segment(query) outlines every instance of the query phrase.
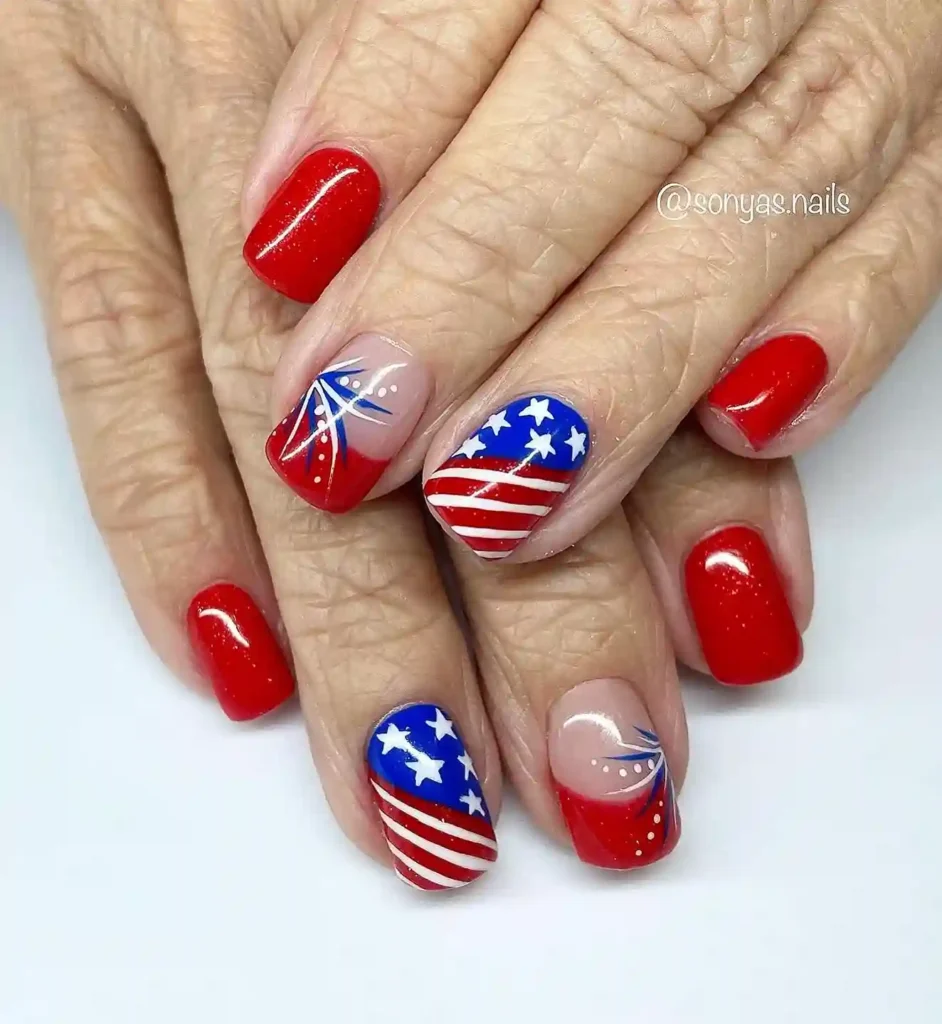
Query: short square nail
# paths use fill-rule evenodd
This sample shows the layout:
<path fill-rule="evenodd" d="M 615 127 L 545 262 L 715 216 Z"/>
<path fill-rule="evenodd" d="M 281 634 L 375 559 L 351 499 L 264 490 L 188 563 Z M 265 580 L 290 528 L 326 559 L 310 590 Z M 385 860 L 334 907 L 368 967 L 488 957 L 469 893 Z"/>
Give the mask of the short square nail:
<path fill-rule="evenodd" d="M 350 511 L 366 497 L 412 432 L 422 414 L 430 393 L 430 376 L 424 365 L 378 334 L 361 335 L 344 347 L 332 363 L 316 377 L 290 414 L 272 431 L 265 448 L 274 471 L 301 497 L 319 509 L 335 513 Z"/>
<path fill-rule="evenodd" d="M 598 679 L 579 685 L 562 696 L 550 710 L 548 744 L 550 767 L 562 813 L 579 858 L 588 864 L 607 869 L 635 869 L 665 858 L 676 846 L 681 829 L 672 779 L 665 754 L 640 698 L 628 682 L 618 679 Z"/>
<path fill-rule="evenodd" d="M 313 303 L 364 241 L 375 221 L 381 200 L 381 184 L 375 171 L 361 155 L 342 148 L 329 147 L 315 150 L 302 159 L 274 194 L 246 240 L 243 251 L 244 259 L 256 275 L 272 289 L 298 302 Z"/>
<path fill-rule="evenodd" d="M 376 724 L 368 744 L 366 756 L 370 784 L 397 875 L 410 886 L 429 892 L 460 887 L 478 878 L 497 859 L 497 843 L 488 808 L 470 756 L 451 717 L 438 704 L 418 703 L 396 709 Z"/>
<path fill-rule="evenodd" d="M 519 546 L 563 498 L 586 460 L 590 443 L 589 428 L 579 412 L 556 397 L 538 394 L 516 399 L 492 414 L 427 480 L 424 487 L 425 499 L 458 538 L 483 559 L 500 559 L 511 554 Z"/>
<path fill-rule="evenodd" d="M 714 386 L 707 396 L 707 404 L 737 427 L 754 450 L 759 450 L 783 433 L 811 403 L 823 387 L 828 375 L 827 355 L 821 345 L 807 334 L 791 333 L 771 338 L 748 353 Z"/>
<path fill-rule="evenodd" d="M 711 673 L 718 681 L 730 685 L 749 685 L 769 681 L 793 671 L 802 659 L 802 642 L 787 597 L 784 583 L 771 552 L 761 534 L 753 528 L 739 525 L 725 528 L 708 535 L 695 546 L 686 559 L 684 571 L 686 594 L 703 653 Z"/>
<path fill-rule="evenodd" d="M 240 721 L 255 719 L 273 710 L 292 696 L 295 687 L 291 669 L 273 631 L 255 601 L 245 590 L 231 583 L 220 582 L 203 589 L 191 600 L 186 617 L 188 636 L 198 666 L 211 683 L 221 708 L 231 720 Z"/>

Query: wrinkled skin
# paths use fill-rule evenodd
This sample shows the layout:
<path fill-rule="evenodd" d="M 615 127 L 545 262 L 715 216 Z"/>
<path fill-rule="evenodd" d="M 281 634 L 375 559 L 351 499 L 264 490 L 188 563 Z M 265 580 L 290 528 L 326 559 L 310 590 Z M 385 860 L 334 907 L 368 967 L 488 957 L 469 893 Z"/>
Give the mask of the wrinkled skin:
<path fill-rule="evenodd" d="M 686 767 L 686 734 L 673 656 L 705 668 L 681 590 L 679 565 L 695 539 L 721 524 L 746 521 L 762 528 L 785 576 L 794 617 L 802 630 L 811 614 L 811 565 L 803 505 L 791 462 L 736 459 L 688 425 L 673 431 L 736 346 L 715 344 L 721 319 L 754 321 L 791 278 L 768 322 L 796 318 L 830 326 L 849 346 L 827 404 L 771 455 L 789 455 L 836 423 L 883 370 L 936 292 L 942 273 L 942 112 L 926 39 L 939 27 L 935 0 L 830 4 L 843 48 L 835 58 L 826 33 L 782 89 L 759 89 L 739 135 L 796 189 L 839 177 L 860 187 L 856 227 L 839 238 L 793 232 L 782 249 L 755 239 L 767 228 L 703 219 L 677 227 L 648 210 L 563 309 L 481 394 L 473 390 L 642 203 L 798 29 L 808 3 L 649 3 L 650 20 L 623 21 L 605 0 L 587 6 L 613 33 L 610 47 L 579 37 L 587 22 L 568 0 L 545 5 L 545 19 L 560 29 L 537 54 L 561 79 L 581 82 L 552 152 L 612 125 L 612 117 L 586 128 L 598 91 L 629 82 L 639 109 L 664 104 L 663 83 L 682 94 L 667 132 L 642 131 L 621 167 L 638 171 L 622 209 L 570 207 L 572 165 L 547 174 L 545 150 L 513 144 L 517 166 L 486 174 L 487 150 L 467 144 L 409 197 L 413 185 L 461 126 L 526 21 L 527 5 L 435 5 L 302 0 L 7 0 L 0 46 L 0 197 L 14 209 L 31 255 L 48 322 L 51 351 L 91 507 L 147 637 L 175 673 L 202 686 L 180 622 L 191 596 L 212 580 L 230 579 L 251 591 L 285 631 L 322 783 L 341 826 L 367 852 L 386 858 L 362 775 L 362 745 L 372 723 L 397 703 L 430 698 L 450 708 L 460 722 L 493 811 L 500 804 L 500 752 L 528 808 L 547 831 L 566 836 L 545 772 L 545 717 L 552 700 L 580 681 L 614 675 L 633 681 L 661 735 L 678 782 Z M 386 489 L 400 485 L 462 430 L 508 373 L 525 382 L 548 360 L 571 377 L 598 357 L 581 318 L 619 325 L 645 346 L 621 346 L 606 385 L 594 396 L 617 443 L 543 552 L 579 542 L 545 563 L 483 567 L 462 550 L 453 553 L 481 674 L 478 678 L 427 539 L 420 502 L 408 488 L 384 495 L 339 519 L 317 514 L 283 488 L 264 461 L 272 372 L 287 344 L 272 403 L 281 414 L 310 366 L 328 322 L 412 334 L 452 370 Z M 384 164 L 390 191 L 384 224 L 295 333 L 302 310 L 265 291 L 239 258 L 245 228 L 292 161 L 289 144 L 313 132 L 354 138 Z M 741 253 L 769 269 L 764 286 L 730 299 Z M 718 149 L 699 166 L 735 178 L 736 151 Z M 708 424 L 713 439 L 741 455 L 739 440 Z M 638 82 L 638 53 L 659 69 Z M 772 263 L 795 264 L 778 286 Z"/>

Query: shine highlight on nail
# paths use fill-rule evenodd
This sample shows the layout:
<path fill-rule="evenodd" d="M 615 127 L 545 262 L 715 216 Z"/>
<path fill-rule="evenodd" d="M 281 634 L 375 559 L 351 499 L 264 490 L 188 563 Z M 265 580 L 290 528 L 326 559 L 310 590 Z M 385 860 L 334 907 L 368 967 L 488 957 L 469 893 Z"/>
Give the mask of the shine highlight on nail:
<path fill-rule="evenodd" d="M 427 480 L 423 489 L 429 505 L 457 538 L 465 543 L 479 558 L 495 560 L 509 556 L 537 527 L 567 493 L 588 456 L 591 435 L 584 419 L 573 407 L 553 396 L 536 394 L 518 398 L 492 414 Z"/>
<path fill-rule="evenodd" d="M 374 727 L 366 751 L 369 782 L 397 876 L 411 887 L 426 891 L 439 891 L 463 887 L 489 869 L 497 857 L 497 842 L 488 808 L 473 763 L 453 719 L 438 704 L 416 703 L 393 710 Z"/>
<path fill-rule="evenodd" d="M 663 746 L 635 689 L 626 680 L 600 679 L 583 683 L 564 694 L 550 710 L 548 740 L 549 762 L 559 804 L 576 852 L 582 861 L 598 867 L 620 870 L 640 868 L 662 859 L 672 852 L 680 838 L 681 825 L 672 778 Z"/>

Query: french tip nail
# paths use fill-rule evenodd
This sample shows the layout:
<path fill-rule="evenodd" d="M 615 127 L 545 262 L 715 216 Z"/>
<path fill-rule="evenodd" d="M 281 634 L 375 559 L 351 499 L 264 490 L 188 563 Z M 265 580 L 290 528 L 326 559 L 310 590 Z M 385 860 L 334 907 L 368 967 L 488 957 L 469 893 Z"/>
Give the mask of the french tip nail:
<path fill-rule="evenodd" d="M 560 808 L 578 857 L 587 864 L 613 870 L 629 870 L 646 866 L 666 857 L 679 842 L 681 826 L 672 778 L 664 750 L 641 700 L 629 682 L 617 679 L 600 679 L 583 683 L 563 695 L 551 709 L 548 738 L 549 760 Z"/>
<path fill-rule="evenodd" d="M 274 428 L 266 442 L 266 454 L 277 475 L 305 501 L 321 510 L 340 515 L 357 507 L 371 492 L 418 422 L 427 402 L 431 386 L 429 372 L 422 363 L 379 334 L 363 334 L 350 341 L 312 382 L 286 418 Z"/>

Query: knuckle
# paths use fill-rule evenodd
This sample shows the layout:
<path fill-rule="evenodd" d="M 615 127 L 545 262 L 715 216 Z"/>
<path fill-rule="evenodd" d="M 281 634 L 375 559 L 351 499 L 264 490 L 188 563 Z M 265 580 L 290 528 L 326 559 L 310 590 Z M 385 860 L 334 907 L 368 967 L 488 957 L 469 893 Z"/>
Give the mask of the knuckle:
<path fill-rule="evenodd" d="M 528 323 L 534 311 L 542 310 L 553 297 L 560 277 L 570 277 L 583 262 L 545 222 L 545 213 L 539 212 L 547 200 L 548 176 L 538 186 L 524 173 L 502 165 L 479 175 L 466 169 L 450 173 L 434 203 L 427 204 L 420 221 L 407 222 L 387 243 L 383 256 L 371 274 L 370 286 L 378 308 L 404 310 L 408 317 L 450 333 L 463 333 L 471 322 L 477 325 L 476 335 L 497 337 Z M 485 324 L 493 326 L 490 332 L 481 328 Z M 456 294 L 464 301 L 455 303 Z"/>
<path fill-rule="evenodd" d="M 486 20 L 477 10 L 412 2 L 400 5 L 394 14 L 364 5 L 345 35 L 342 57 L 330 72 L 329 93 L 334 109 L 343 111 L 346 124 L 352 108 L 360 131 L 367 135 L 388 136 L 390 120 L 401 121 L 405 111 L 411 119 L 420 116 L 439 123 L 440 128 L 457 127 L 465 117 L 468 100 L 483 91 L 497 58 L 497 49 Z M 381 84 L 381 88 L 363 89 L 364 80 Z"/>
<path fill-rule="evenodd" d="M 206 400 L 206 386 L 191 312 L 186 303 L 158 287 L 138 263 L 76 239 L 62 257 L 54 281 L 57 314 L 51 330 L 53 358 L 63 397 L 73 411 L 73 434 L 81 457 L 83 477 L 92 513 L 101 530 L 111 540 L 126 538 L 139 553 L 143 569 L 155 579 L 181 569 L 203 549 L 214 528 L 213 501 L 205 464 L 223 465 L 231 458 L 223 440 L 212 430 L 194 434 L 192 412 L 193 399 Z"/>
<path fill-rule="evenodd" d="M 643 608 L 632 608 L 632 595 L 645 593 L 643 570 L 637 557 L 612 541 L 614 531 L 609 523 L 594 531 L 579 544 L 558 555 L 537 574 L 528 566 L 507 566 L 474 574 L 473 586 L 466 585 L 467 599 L 475 630 L 476 644 L 487 653 L 487 661 L 503 665 L 509 678 L 555 676 L 562 666 L 577 669 L 589 659 L 599 659 L 624 644 L 624 632 L 629 622 L 634 629 L 646 620 Z"/>
<path fill-rule="evenodd" d="M 305 656 L 338 664 L 346 661 L 388 662 L 391 670 L 400 675 L 404 664 L 428 657 L 429 645 L 440 645 L 442 636 L 454 637 L 449 607 L 432 568 L 416 509 L 402 498 L 374 502 L 341 523 L 327 515 L 318 514 L 295 499 L 278 514 L 279 527 L 273 563 L 278 568 L 279 590 L 293 642 Z"/>
<path fill-rule="evenodd" d="M 778 35 L 769 16 L 769 0 L 707 0 L 690 5 L 671 0 L 658 0 L 645 6 L 642 18 L 635 7 L 616 0 L 595 0 L 588 6 L 576 0 L 545 0 L 541 11 L 561 32 L 560 46 L 566 68 L 582 73 L 597 91 L 599 73 L 607 74 L 619 88 L 607 92 L 603 105 L 623 119 L 630 114 L 649 130 L 691 146 L 703 135 L 704 123 L 714 120 L 750 83 L 777 51 Z"/>
<path fill-rule="evenodd" d="M 743 133 L 765 162 L 794 175 L 801 186 L 834 180 L 849 188 L 883 180 L 905 151 L 920 108 L 920 89 L 909 88 L 906 56 L 899 43 L 870 18 L 846 14 L 826 22 L 797 45 L 793 53 L 772 65 L 758 80 L 746 106 L 730 125 L 733 132 Z"/>
<path fill-rule="evenodd" d="M 143 390 L 151 379 L 163 379 L 171 374 L 191 383 L 202 378 L 194 320 L 184 297 L 175 291 L 181 286 L 178 271 L 172 259 L 159 269 L 160 254 L 149 250 L 154 262 L 150 266 L 142 248 L 135 259 L 124 259 L 125 249 L 105 244 L 82 229 L 71 238 L 61 238 L 50 285 L 57 304 L 52 333 L 52 353 L 61 388 L 67 397 L 93 392 L 97 394 Z"/>

